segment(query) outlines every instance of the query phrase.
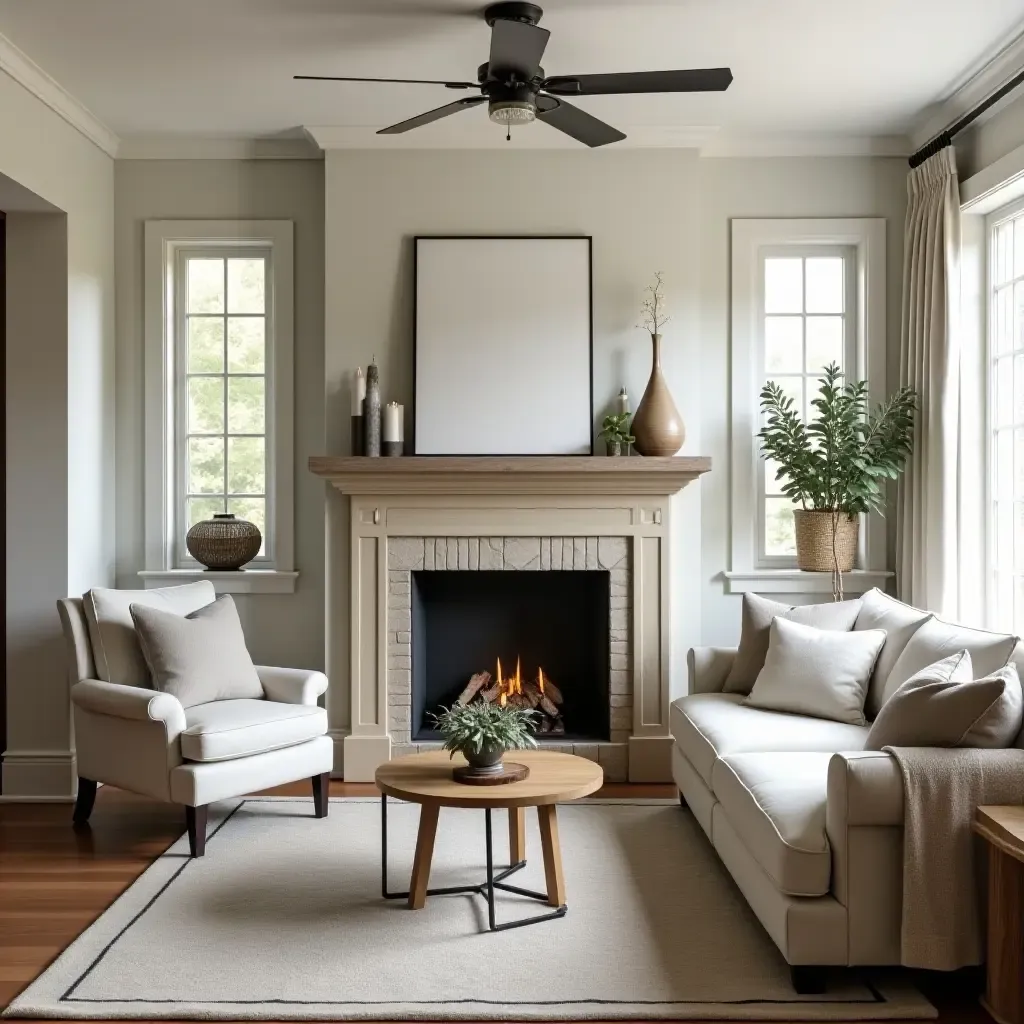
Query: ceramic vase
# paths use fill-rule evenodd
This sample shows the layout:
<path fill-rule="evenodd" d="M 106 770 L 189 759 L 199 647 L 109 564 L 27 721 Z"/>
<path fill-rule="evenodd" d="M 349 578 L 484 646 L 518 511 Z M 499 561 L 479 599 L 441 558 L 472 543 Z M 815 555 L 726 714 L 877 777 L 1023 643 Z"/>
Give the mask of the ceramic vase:
<path fill-rule="evenodd" d="M 188 552 L 209 570 L 220 571 L 238 570 L 258 555 L 262 541 L 261 533 L 257 526 L 230 513 L 215 513 L 212 519 L 197 523 L 187 532 L 186 545 Z"/>
<path fill-rule="evenodd" d="M 632 420 L 631 431 L 635 437 L 634 448 L 641 456 L 671 456 L 679 451 L 685 441 L 685 427 L 669 391 L 661 369 L 661 334 L 651 334 L 653 354 L 651 374 L 646 389 Z"/>

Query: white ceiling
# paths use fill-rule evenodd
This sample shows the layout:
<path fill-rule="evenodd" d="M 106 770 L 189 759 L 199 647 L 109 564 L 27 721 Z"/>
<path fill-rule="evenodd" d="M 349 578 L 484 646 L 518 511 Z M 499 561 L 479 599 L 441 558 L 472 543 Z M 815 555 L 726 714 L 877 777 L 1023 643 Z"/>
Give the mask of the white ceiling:
<path fill-rule="evenodd" d="M 465 95 L 430 86 L 292 82 L 294 73 L 474 79 L 477 65 L 486 60 L 489 36 L 475 0 L 0 0 L 0 32 L 123 138 L 166 135 L 242 138 L 293 137 L 302 125 L 335 126 L 350 144 L 503 145 L 503 133 L 477 108 L 400 137 L 377 139 L 374 130 Z M 1022 31 L 1020 0 L 547 0 L 543 25 L 553 33 L 543 62 L 549 75 L 730 65 L 736 81 L 725 95 L 595 97 L 577 102 L 591 112 L 650 145 L 687 137 L 690 126 L 715 126 L 727 135 L 904 136 L 929 106 L 939 102 Z M 540 125 L 521 130 L 527 144 L 563 144 L 560 134 Z"/>

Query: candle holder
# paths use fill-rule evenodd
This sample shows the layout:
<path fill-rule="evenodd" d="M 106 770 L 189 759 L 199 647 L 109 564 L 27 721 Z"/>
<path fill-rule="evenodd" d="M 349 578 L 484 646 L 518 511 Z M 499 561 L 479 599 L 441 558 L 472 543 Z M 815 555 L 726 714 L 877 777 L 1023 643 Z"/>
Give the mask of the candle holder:
<path fill-rule="evenodd" d="M 399 457 L 404 455 L 404 440 L 397 441 L 382 441 L 382 455 L 386 457 Z"/>

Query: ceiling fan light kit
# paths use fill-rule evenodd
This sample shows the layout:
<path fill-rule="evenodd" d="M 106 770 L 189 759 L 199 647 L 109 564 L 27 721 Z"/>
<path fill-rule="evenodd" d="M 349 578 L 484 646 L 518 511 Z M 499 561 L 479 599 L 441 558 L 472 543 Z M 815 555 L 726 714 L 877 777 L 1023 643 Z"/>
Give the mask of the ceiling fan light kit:
<path fill-rule="evenodd" d="M 481 14 L 491 29 L 490 59 L 478 68 L 477 83 L 452 80 L 391 79 L 300 75 L 296 79 L 361 82 L 388 82 L 441 85 L 449 89 L 479 89 L 482 95 L 465 97 L 380 130 L 377 134 L 399 134 L 487 102 L 489 119 L 510 129 L 512 125 L 525 125 L 537 119 L 592 148 L 623 140 L 627 136 L 562 97 L 658 93 L 722 92 L 733 82 L 730 68 L 724 68 L 546 77 L 540 63 L 551 32 L 538 26 L 544 11 L 534 3 L 504 2 L 490 5 Z"/>

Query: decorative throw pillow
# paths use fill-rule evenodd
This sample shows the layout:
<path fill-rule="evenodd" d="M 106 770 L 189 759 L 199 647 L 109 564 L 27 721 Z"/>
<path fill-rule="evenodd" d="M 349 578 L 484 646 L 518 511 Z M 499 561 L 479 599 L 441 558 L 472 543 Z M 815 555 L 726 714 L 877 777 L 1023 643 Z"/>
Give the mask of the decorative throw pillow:
<path fill-rule="evenodd" d="M 797 606 L 791 606 L 764 598 L 752 593 L 744 593 L 743 598 L 740 643 L 731 669 L 723 687 L 724 692 L 749 694 L 764 664 L 769 645 L 769 628 L 776 615 L 790 620 L 830 631 L 848 631 L 852 629 L 861 607 L 860 600 Z"/>
<path fill-rule="evenodd" d="M 872 668 L 885 641 L 884 630 L 870 630 L 843 632 L 819 629 L 777 616 L 770 625 L 770 640 L 765 663 L 750 694 L 743 703 L 753 707 L 794 713 L 858 725 L 865 725 L 864 702 Z"/>
<path fill-rule="evenodd" d="M 853 629 L 857 631 L 869 629 L 883 629 L 886 633 L 886 641 L 873 670 L 865 706 L 866 713 L 869 718 L 874 718 L 882 704 L 884 688 L 890 673 L 900 655 L 915 632 L 934 616 L 930 613 L 920 610 L 897 600 L 875 588 L 862 595 L 862 606 Z"/>
<path fill-rule="evenodd" d="M 970 652 L 974 672 L 977 677 L 986 677 L 1007 664 L 1018 641 L 1018 637 L 973 628 L 952 623 L 933 617 L 913 633 L 889 674 L 884 687 L 882 698 L 883 705 L 901 685 L 921 670 L 961 650 Z"/>
<path fill-rule="evenodd" d="M 263 688 L 247 648 L 237 610 L 231 597 L 224 594 L 211 604 L 184 616 L 136 603 L 130 609 L 141 647 L 153 678 L 155 688 L 173 695 L 186 707 L 220 700 L 264 697 Z"/>
<path fill-rule="evenodd" d="M 98 678 L 104 681 L 125 685 L 149 687 L 151 682 L 145 659 L 140 648 L 129 607 L 134 603 L 158 608 L 184 616 L 216 600 L 215 588 L 209 580 L 203 580 L 179 586 L 146 590 L 120 590 L 95 587 L 83 596 L 83 605 Z"/>
<path fill-rule="evenodd" d="M 982 679 L 974 680 L 970 653 L 964 650 L 923 669 L 901 685 L 880 710 L 868 734 L 865 749 L 878 750 L 888 746 L 919 747 L 968 747 L 1005 748 L 1013 743 L 1024 717 L 1024 695 L 1015 665 L 1009 664 Z"/>

